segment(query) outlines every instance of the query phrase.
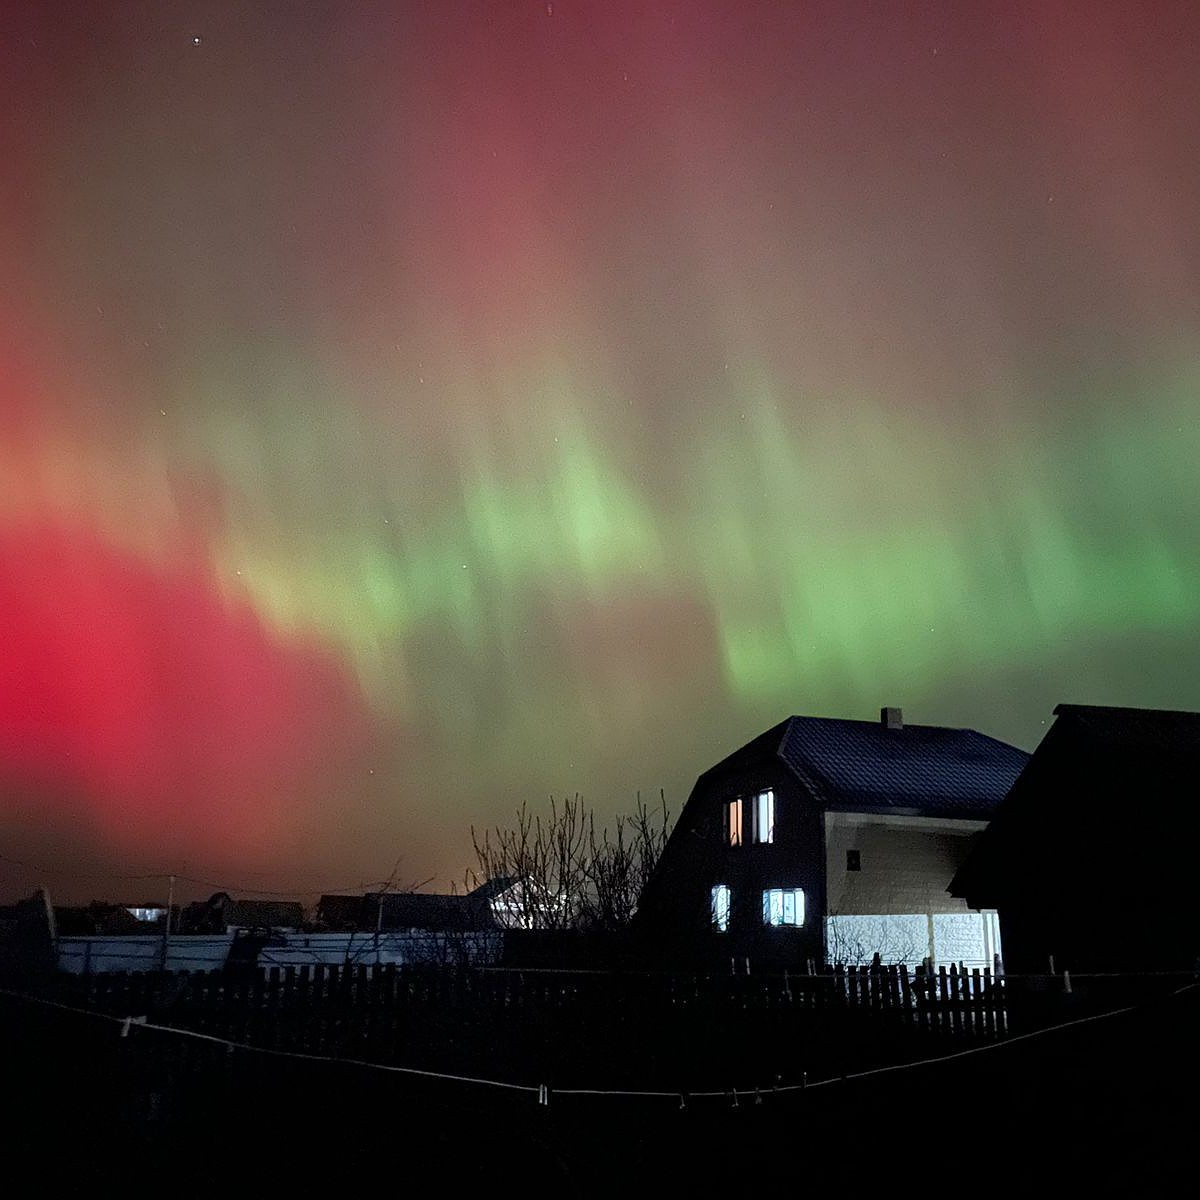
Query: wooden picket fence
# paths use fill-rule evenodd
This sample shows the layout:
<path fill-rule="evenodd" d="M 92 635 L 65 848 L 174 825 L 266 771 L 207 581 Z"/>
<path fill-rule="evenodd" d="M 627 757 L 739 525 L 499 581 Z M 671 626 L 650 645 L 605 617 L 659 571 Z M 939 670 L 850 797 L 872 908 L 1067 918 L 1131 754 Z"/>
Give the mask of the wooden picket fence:
<path fill-rule="evenodd" d="M 897 1018 L 922 1030 L 993 1039 L 1007 1032 L 1004 980 L 988 969 L 962 969 L 956 964 L 909 971 L 906 966 L 838 966 L 819 973 L 727 974 L 566 971 L 539 969 L 421 967 L 317 964 L 243 972 L 113 972 L 61 978 L 63 992 L 90 1008 L 112 1013 L 164 1012 L 193 1016 L 209 1025 L 238 1028 L 265 1014 L 388 1009 L 398 1013 L 427 1006 L 444 1011 L 636 1006 L 643 1011 L 656 1012 L 685 1008 L 826 1010 L 842 1008 Z"/>
<path fill-rule="evenodd" d="M 1004 1037 L 1008 1029 L 1003 980 L 986 971 L 961 971 L 955 966 L 909 973 L 904 967 L 840 968 L 818 974 L 724 975 L 348 965 L 316 965 L 229 973 L 116 973 L 62 978 L 59 996 L 62 1001 L 115 1016 L 144 1016 L 153 1023 L 201 1032 L 239 1045 L 469 1074 L 487 1071 L 498 1077 L 647 1083 L 652 1079 L 684 1080 L 690 1087 L 716 1079 L 773 1078 L 851 1069 L 928 1052 L 931 1041 L 960 1043 Z"/>
<path fill-rule="evenodd" d="M 921 1030 L 979 1039 L 992 1039 L 1004 1036 L 1008 1030 L 1004 982 L 989 969 L 966 969 L 958 966 L 918 967 L 911 976 L 906 965 L 881 967 L 837 967 L 834 971 L 834 987 L 851 1007 L 898 1014 Z"/>

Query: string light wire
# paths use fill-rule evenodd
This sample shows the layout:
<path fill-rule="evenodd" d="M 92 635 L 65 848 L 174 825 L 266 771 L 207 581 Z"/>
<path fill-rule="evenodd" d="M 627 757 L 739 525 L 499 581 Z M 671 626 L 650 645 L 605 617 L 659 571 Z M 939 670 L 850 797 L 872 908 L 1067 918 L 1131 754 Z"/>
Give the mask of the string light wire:
<path fill-rule="evenodd" d="M 546 1084 L 529 1085 L 482 1077 L 426 1070 L 355 1059 L 262 1047 L 196 1031 L 150 1022 L 143 1016 L 119 1017 L 73 1006 L 1 987 L 0 994 L 21 1001 L 120 1025 L 124 1038 L 135 1028 L 223 1046 L 229 1050 L 335 1065 L 345 1065 L 409 1076 L 534 1094 L 545 1105 L 552 1090 L 554 1096 L 679 1100 L 684 1096 L 694 1099 L 714 1099 L 785 1094 L 955 1061 L 1126 1015 L 1146 1006 L 1134 1005 L 1077 1018 L 1040 1029 L 955 1052 L 838 1075 L 811 1082 L 775 1086 L 692 1090 L 573 1088 L 548 1088 Z M 1200 988 L 1200 982 L 1185 985 L 1161 998 L 1166 1000 Z"/>

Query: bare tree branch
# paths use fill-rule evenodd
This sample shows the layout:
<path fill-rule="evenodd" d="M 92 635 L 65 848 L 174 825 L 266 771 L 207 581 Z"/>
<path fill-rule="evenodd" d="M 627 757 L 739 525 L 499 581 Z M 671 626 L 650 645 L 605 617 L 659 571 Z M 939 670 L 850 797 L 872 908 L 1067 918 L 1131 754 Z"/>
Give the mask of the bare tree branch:
<path fill-rule="evenodd" d="M 478 867 L 468 872 L 467 885 L 475 888 L 488 881 L 508 884 L 507 890 L 495 902 L 497 918 L 511 927 L 531 929 L 587 928 L 613 931 L 626 925 L 635 911 L 640 895 L 664 848 L 670 828 L 670 814 L 661 790 L 659 807 L 650 809 L 639 794 L 633 816 L 618 815 L 611 832 L 607 826 L 597 826 L 595 814 L 578 793 L 559 802 L 550 796 L 548 817 L 531 813 L 523 802 L 510 826 L 470 832 Z"/>

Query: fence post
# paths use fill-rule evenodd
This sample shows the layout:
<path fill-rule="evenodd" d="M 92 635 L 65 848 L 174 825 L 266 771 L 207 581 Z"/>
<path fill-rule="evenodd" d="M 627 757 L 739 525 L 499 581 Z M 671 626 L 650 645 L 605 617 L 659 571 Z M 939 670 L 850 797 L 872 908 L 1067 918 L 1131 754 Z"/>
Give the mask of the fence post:
<path fill-rule="evenodd" d="M 963 1018 L 964 1014 L 961 996 L 961 981 L 957 963 L 951 963 L 949 970 L 949 980 L 950 1012 L 953 1033 L 962 1034 L 964 1030 Z"/>
<path fill-rule="evenodd" d="M 982 994 L 983 1004 L 984 1032 L 989 1038 L 996 1034 L 995 1006 L 995 997 L 991 972 L 988 968 L 984 968 L 982 975 L 982 982 L 983 990 Z"/>

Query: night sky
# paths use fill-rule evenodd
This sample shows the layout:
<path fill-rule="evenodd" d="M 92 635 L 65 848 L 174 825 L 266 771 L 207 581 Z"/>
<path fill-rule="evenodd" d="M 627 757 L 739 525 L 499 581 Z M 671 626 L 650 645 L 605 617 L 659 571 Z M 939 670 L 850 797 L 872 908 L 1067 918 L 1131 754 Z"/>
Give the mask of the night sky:
<path fill-rule="evenodd" d="M 907 721 L 972 727 L 1032 749 L 1059 701 L 1200 709 L 1200 4 L 814 3 L 739 0 L 367 3 L 2 3 L 0 20 L 0 853 L 0 887 L 14 896 L 45 880 L 59 896 L 159 894 L 159 886 L 103 881 L 101 873 L 173 871 L 236 887 L 315 890 L 399 876 L 447 888 L 471 861 L 469 827 L 503 820 L 521 801 L 579 792 L 606 817 L 663 788 L 677 813 L 697 773 L 790 712 L 876 719 L 880 705 L 902 705 Z"/>

